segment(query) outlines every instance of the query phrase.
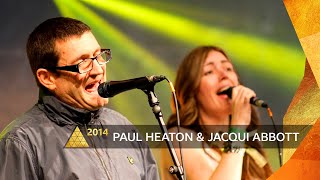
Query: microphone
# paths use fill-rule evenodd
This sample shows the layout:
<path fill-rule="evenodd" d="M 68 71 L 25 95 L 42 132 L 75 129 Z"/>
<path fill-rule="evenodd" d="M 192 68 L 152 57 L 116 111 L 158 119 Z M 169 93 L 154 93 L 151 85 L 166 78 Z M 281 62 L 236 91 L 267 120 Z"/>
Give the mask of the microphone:
<path fill-rule="evenodd" d="M 105 98 L 112 97 L 122 92 L 137 88 L 138 89 L 144 90 L 152 85 L 153 85 L 165 79 L 166 79 L 166 77 L 162 75 L 158 76 L 154 75 L 150 76 L 140 77 L 137 78 L 125 80 L 117 81 L 111 81 L 103 83 L 100 84 L 98 88 L 98 93 L 100 96 Z"/>
<path fill-rule="evenodd" d="M 268 104 L 264 102 L 264 101 L 260 99 L 255 97 L 251 97 L 250 100 L 250 104 L 254 105 L 259 107 L 268 108 Z M 229 88 L 221 92 L 217 93 L 219 95 L 224 94 L 228 96 L 228 98 L 230 98 L 231 100 L 232 96 L 232 91 L 233 87 L 229 87 Z"/>

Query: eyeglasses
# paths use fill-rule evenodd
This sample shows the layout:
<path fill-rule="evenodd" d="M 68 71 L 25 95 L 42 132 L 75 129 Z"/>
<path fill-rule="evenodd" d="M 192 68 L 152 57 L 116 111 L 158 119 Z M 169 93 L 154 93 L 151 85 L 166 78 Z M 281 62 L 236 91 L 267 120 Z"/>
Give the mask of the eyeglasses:
<path fill-rule="evenodd" d="M 101 66 L 109 62 L 112 58 L 111 53 L 111 49 L 101 49 L 101 53 L 96 56 L 92 58 L 88 58 L 83 60 L 79 63 L 75 65 L 65 66 L 56 67 L 48 68 L 46 69 L 57 70 L 63 70 L 67 71 L 76 72 L 82 74 L 92 70 L 93 66 L 93 62 L 95 59 L 98 63 Z"/>

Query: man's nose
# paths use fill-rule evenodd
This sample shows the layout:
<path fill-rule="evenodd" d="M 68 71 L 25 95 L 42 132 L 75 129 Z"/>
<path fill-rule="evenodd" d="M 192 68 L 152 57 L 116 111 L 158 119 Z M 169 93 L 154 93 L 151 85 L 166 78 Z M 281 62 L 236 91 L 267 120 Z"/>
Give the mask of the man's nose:
<path fill-rule="evenodd" d="M 102 65 L 99 64 L 97 60 L 98 59 L 94 59 L 93 61 L 92 59 L 92 70 L 90 72 L 91 75 L 102 74 L 103 73 L 103 69 Z"/>

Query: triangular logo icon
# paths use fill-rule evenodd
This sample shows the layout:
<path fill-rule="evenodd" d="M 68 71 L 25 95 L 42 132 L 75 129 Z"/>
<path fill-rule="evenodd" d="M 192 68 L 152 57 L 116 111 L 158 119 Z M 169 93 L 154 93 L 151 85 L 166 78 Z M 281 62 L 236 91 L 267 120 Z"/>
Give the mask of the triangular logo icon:
<path fill-rule="evenodd" d="M 77 126 L 69 139 L 65 146 L 67 148 L 84 148 L 89 147 L 89 146 L 80 130 Z"/>

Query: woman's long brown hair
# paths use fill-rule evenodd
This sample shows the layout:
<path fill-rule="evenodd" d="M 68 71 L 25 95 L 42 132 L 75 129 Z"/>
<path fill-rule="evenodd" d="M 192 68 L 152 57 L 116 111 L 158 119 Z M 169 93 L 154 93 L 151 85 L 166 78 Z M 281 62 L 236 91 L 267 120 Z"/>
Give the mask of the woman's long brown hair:
<path fill-rule="evenodd" d="M 180 113 L 179 112 L 182 126 L 194 127 L 194 131 L 202 131 L 198 128 L 199 126 L 200 119 L 199 112 L 196 97 L 200 83 L 201 78 L 203 73 L 203 66 L 208 55 L 212 51 L 216 51 L 221 53 L 228 59 L 229 59 L 227 55 L 221 48 L 214 46 L 201 46 L 192 50 L 183 60 L 178 69 L 175 84 L 175 88 L 178 100 L 178 106 Z M 242 173 L 242 179 L 248 180 L 256 178 L 261 179 L 265 179 L 272 174 L 271 166 L 268 162 L 263 168 L 259 168 L 252 158 L 246 154 L 244 157 Z M 260 124 L 260 119 L 256 109 L 252 106 L 251 120 L 250 124 L 246 130 L 250 131 L 257 128 Z M 175 110 L 172 100 L 172 104 L 171 108 L 173 113 L 169 118 L 167 123 L 168 129 L 177 125 Z M 254 142 L 247 145 L 256 149 L 264 156 L 266 156 L 264 151 L 260 143 Z"/>

